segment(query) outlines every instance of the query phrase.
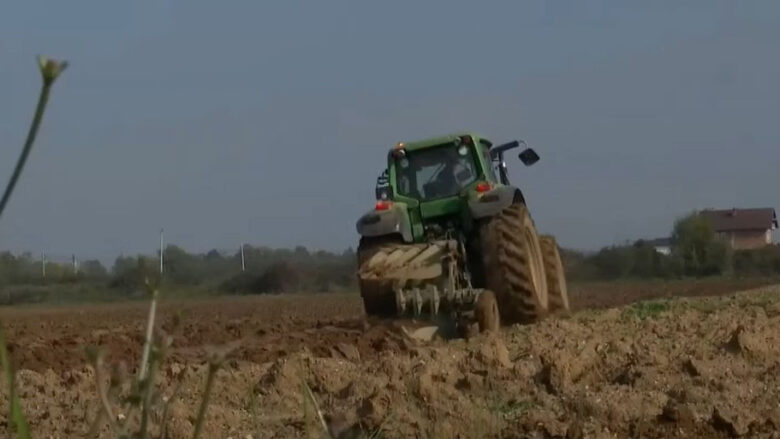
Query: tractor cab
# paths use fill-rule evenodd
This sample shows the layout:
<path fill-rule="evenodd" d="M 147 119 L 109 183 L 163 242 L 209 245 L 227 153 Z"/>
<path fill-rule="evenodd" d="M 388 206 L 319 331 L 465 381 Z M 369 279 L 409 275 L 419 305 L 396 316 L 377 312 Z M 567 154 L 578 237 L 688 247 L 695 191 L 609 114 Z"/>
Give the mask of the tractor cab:
<path fill-rule="evenodd" d="M 493 173 L 486 146 L 479 143 L 478 138 L 470 135 L 444 137 L 409 143 L 399 142 L 388 154 L 389 181 L 394 201 L 405 204 L 412 224 L 415 240 L 439 237 L 460 226 L 465 221 L 463 217 L 465 201 L 471 194 L 476 194 L 478 185 L 491 186 L 497 182 Z"/>
<path fill-rule="evenodd" d="M 517 141 L 496 147 L 488 140 L 473 134 L 462 134 L 441 137 L 415 142 L 400 142 L 389 152 L 387 169 L 378 177 L 376 187 L 377 209 L 389 208 L 394 202 L 402 206 L 407 212 L 415 242 L 429 234 L 439 235 L 442 231 L 456 227 L 468 228 L 466 203 L 497 187 L 509 184 L 503 155 L 507 150 L 520 146 Z M 524 162 L 523 155 L 527 155 L 529 164 L 539 159 L 534 151 L 528 148 L 520 155 Z"/>
<path fill-rule="evenodd" d="M 409 143 L 399 142 L 391 151 L 388 158 L 388 168 L 384 170 L 377 179 L 376 192 L 376 200 L 392 200 L 395 194 L 422 202 L 455 196 L 481 178 L 483 183 L 509 185 L 504 153 L 508 150 L 520 146 L 524 141 L 515 141 L 494 147 L 489 140 L 473 135 L 448 136 L 419 142 Z M 540 158 L 533 149 L 527 148 L 518 156 L 525 165 L 529 166 L 537 162 Z M 389 170 L 394 170 L 392 179 Z"/>
<path fill-rule="evenodd" d="M 477 161 L 470 146 L 462 143 L 453 142 L 424 149 L 413 150 L 394 156 L 395 176 L 395 183 L 397 194 L 425 202 L 459 195 L 462 189 L 475 182 L 480 174 Z"/>

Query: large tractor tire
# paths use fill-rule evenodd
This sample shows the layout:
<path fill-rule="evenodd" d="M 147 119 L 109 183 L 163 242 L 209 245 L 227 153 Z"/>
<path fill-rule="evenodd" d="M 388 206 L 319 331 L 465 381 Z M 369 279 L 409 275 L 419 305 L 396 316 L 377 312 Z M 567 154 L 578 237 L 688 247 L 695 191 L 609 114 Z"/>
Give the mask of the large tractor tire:
<path fill-rule="evenodd" d="M 384 280 L 366 280 L 358 278 L 359 287 L 366 314 L 370 316 L 387 317 L 396 315 L 396 303 L 392 282 Z M 383 236 L 385 237 L 370 238 L 362 237 L 360 241 L 357 252 L 358 263 L 359 269 L 374 256 L 381 252 L 391 252 L 403 240 L 394 236 Z"/>
<path fill-rule="evenodd" d="M 570 310 L 566 278 L 557 243 L 554 237 L 550 236 L 541 236 L 540 241 L 544 262 L 548 291 L 548 295 L 549 313 L 567 314 Z"/>
<path fill-rule="evenodd" d="M 485 287 L 495 292 L 502 321 L 509 324 L 518 323 L 531 323 L 539 320 L 547 314 L 548 306 L 547 285 L 541 247 L 535 227 L 527 207 L 521 203 L 514 203 L 482 225 L 480 232 L 481 253 L 483 261 Z"/>

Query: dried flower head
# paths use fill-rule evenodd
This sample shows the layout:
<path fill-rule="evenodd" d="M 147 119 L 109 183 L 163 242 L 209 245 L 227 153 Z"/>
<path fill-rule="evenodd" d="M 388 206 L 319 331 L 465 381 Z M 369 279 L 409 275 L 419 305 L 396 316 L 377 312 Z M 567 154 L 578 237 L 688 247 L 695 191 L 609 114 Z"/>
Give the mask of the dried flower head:
<path fill-rule="evenodd" d="M 38 56 L 38 63 L 45 84 L 50 84 L 65 70 L 68 65 L 68 61 L 59 61 L 42 56 Z"/>

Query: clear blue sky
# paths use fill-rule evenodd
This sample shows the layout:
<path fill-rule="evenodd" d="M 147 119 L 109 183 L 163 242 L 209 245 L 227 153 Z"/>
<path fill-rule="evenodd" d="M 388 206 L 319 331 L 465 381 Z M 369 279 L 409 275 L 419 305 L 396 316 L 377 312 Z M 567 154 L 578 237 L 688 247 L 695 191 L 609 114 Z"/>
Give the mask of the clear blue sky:
<path fill-rule="evenodd" d="M 35 151 L 0 227 L 0 248 L 111 258 L 119 253 L 152 252 L 161 226 L 169 240 L 191 250 L 235 247 L 242 241 L 275 246 L 301 245 L 337 250 L 356 245 L 355 219 L 372 204 L 374 181 L 393 142 L 469 129 L 479 131 L 497 142 L 523 138 L 540 153 L 543 161 L 530 169 L 513 162 L 512 177 L 524 190 L 540 230 L 556 234 L 565 247 L 592 248 L 629 239 L 666 235 L 676 217 L 696 207 L 779 206 L 780 122 L 780 3 L 775 1 L 407 2 L 222 2 L 189 0 L 161 2 L 4 1 L 0 8 L 0 181 L 5 182 L 24 138 L 39 87 L 34 57 L 38 53 L 67 58 L 72 64 L 57 84 Z"/>

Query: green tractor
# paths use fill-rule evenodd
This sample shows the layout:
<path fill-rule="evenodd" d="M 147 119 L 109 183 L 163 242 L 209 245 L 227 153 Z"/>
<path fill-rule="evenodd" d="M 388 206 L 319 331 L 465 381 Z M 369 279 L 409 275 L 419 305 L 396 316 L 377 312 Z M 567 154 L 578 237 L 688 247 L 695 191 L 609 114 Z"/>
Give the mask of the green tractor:
<path fill-rule="evenodd" d="M 504 155 L 524 142 L 515 141 L 497 146 L 476 134 L 468 133 L 434 138 L 415 142 L 400 142 L 388 152 L 387 168 L 377 180 L 375 208 L 363 215 L 357 222 L 357 230 L 361 237 L 357 253 L 360 290 L 366 313 L 370 316 L 426 316 L 450 322 L 459 330 L 495 331 L 501 324 L 532 323 L 551 313 L 569 311 L 566 281 L 557 245 L 553 237 L 538 235 L 521 190 L 509 183 Z M 518 155 L 527 167 L 537 162 L 540 158 L 533 149 L 527 148 Z"/>

